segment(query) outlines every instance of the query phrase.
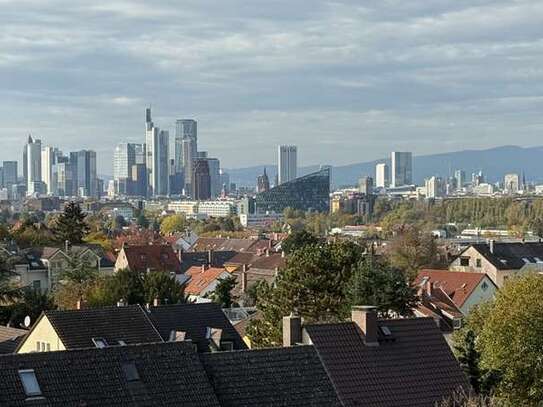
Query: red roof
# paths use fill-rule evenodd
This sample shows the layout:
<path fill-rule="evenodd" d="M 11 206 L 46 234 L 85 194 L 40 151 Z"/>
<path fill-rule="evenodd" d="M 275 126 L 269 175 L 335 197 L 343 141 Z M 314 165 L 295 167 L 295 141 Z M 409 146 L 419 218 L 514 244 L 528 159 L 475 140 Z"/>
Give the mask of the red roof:
<path fill-rule="evenodd" d="M 428 278 L 430 283 L 435 287 L 441 288 L 452 300 L 457 307 L 461 307 L 479 284 L 487 275 L 483 273 L 467 272 L 459 272 L 444 270 L 440 270 L 422 269 L 419 273 L 415 281 L 415 285 L 420 285 L 425 277 Z"/>
<path fill-rule="evenodd" d="M 139 246 L 130 246 L 123 248 L 127 259 L 130 270 L 144 272 L 148 269 L 158 271 L 164 271 L 181 273 L 181 265 L 179 260 L 172 247 L 168 245 L 143 245 Z"/>
<path fill-rule="evenodd" d="M 206 268 L 196 266 L 189 268 L 185 274 L 191 277 L 185 288 L 185 293 L 191 295 L 200 295 L 200 293 L 214 281 L 219 278 L 222 274 L 226 272 L 224 268 Z"/>

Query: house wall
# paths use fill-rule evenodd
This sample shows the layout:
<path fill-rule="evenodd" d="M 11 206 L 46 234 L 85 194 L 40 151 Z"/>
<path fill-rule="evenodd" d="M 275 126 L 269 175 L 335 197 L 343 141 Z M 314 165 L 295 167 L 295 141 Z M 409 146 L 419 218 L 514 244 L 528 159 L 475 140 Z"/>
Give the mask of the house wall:
<path fill-rule="evenodd" d="M 500 288 L 503 284 L 503 277 L 509 274 L 510 271 L 499 270 L 483 256 L 473 247 L 469 247 L 456 259 L 450 264 L 449 269 L 451 271 L 471 272 L 484 273 Z M 469 258 L 469 266 L 461 266 L 461 258 Z M 477 259 L 481 259 L 481 267 L 477 267 Z"/>
<path fill-rule="evenodd" d="M 28 265 L 15 265 L 15 271 L 18 275 L 15 279 L 17 283 L 23 286 L 27 286 L 34 287 L 34 282 L 39 280 L 40 287 L 42 292 L 47 292 L 49 285 L 48 273 L 46 269 L 36 270 L 30 270 Z"/>
<path fill-rule="evenodd" d="M 48 318 L 44 315 L 32 329 L 28 336 L 24 339 L 17 352 L 18 353 L 26 353 L 37 352 L 37 342 L 48 344 L 51 351 L 67 350 L 64 345 L 56 333 Z"/>
<path fill-rule="evenodd" d="M 116 272 L 123 269 L 128 269 L 129 267 L 128 261 L 126 255 L 124 251 L 124 249 L 122 249 L 119 253 L 117 257 L 114 269 L 115 273 Z"/>
<path fill-rule="evenodd" d="M 493 299 L 497 291 L 497 287 L 487 275 L 478 285 L 460 308 L 460 310 L 465 316 L 468 315 L 472 308 L 477 305 L 490 300 Z M 486 289 L 484 288 L 486 283 Z"/>

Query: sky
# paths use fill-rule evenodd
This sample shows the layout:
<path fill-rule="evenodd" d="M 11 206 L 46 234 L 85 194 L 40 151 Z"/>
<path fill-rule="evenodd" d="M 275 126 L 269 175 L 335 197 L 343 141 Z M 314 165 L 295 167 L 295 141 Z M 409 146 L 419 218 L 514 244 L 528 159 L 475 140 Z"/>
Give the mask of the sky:
<path fill-rule="evenodd" d="M 154 124 L 173 133 L 176 118 L 198 119 L 200 148 L 221 159 L 222 166 L 229 169 L 276 162 L 277 144 L 298 144 L 299 165 L 352 163 L 382 158 L 392 150 L 412 150 L 416 155 L 511 144 L 526 146 L 543 145 L 543 0 L 364 0 L 342 1 L 295 0 L 174 0 L 133 1 L 123 0 L 0 0 L 0 142 L 0 160 L 21 159 L 23 145 L 29 132 L 46 144 L 68 151 L 85 148 L 97 150 L 100 174 L 112 174 L 112 150 L 118 142 L 144 142 L 144 107 L 152 105 Z"/>

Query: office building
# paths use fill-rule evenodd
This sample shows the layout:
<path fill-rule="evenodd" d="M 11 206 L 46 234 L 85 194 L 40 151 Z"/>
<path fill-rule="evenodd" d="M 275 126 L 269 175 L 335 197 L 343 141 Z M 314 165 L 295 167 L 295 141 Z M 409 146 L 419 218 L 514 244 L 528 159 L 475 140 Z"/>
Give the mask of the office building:
<path fill-rule="evenodd" d="M 53 167 L 56 162 L 56 157 L 61 153 L 58 149 L 48 146 L 42 147 L 41 156 L 41 178 L 45 185 L 46 189 L 46 193 L 50 195 L 54 193 L 53 180 Z"/>
<path fill-rule="evenodd" d="M 393 187 L 398 187 L 406 185 L 413 185 L 412 168 L 412 152 L 391 152 L 391 172 L 392 178 L 391 182 Z"/>
<path fill-rule="evenodd" d="M 209 200 L 211 197 L 211 181 L 209 168 L 209 164 L 207 159 L 198 159 L 194 161 L 192 179 L 192 190 L 191 195 L 194 200 Z"/>
<path fill-rule="evenodd" d="M 96 165 L 96 152 L 91 150 L 82 150 L 70 153 L 70 163 L 72 168 L 73 188 L 73 194 L 82 197 L 98 197 L 98 192 Z"/>
<path fill-rule="evenodd" d="M 359 191 L 360 193 L 368 195 L 373 193 L 373 178 L 368 176 L 365 176 L 359 179 Z"/>
<path fill-rule="evenodd" d="M 278 185 L 294 180 L 297 176 L 297 147 L 293 145 L 280 145 L 278 148 Z"/>
<path fill-rule="evenodd" d="M 3 161 L 3 186 L 9 190 L 10 190 L 12 185 L 18 184 L 18 165 L 17 161 Z"/>
<path fill-rule="evenodd" d="M 175 148 L 174 155 L 176 172 L 179 172 L 183 169 L 185 169 L 185 162 L 189 159 L 195 159 L 197 148 L 197 122 L 192 119 L 180 119 L 176 121 L 175 142 Z M 183 145 L 183 141 L 188 139 L 192 140 L 190 154 L 185 154 Z"/>
<path fill-rule="evenodd" d="M 433 176 L 430 178 L 425 180 L 426 197 L 429 198 L 435 198 L 442 197 L 444 192 L 444 187 L 442 179 L 439 177 Z"/>
<path fill-rule="evenodd" d="M 514 194 L 519 192 L 520 188 L 520 179 L 519 175 L 515 173 L 510 173 L 512 174 L 506 174 L 504 177 L 504 191 L 509 194 Z"/>
<path fill-rule="evenodd" d="M 132 166 L 131 171 L 131 180 L 129 190 L 129 194 L 133 196 L 144 197 L 147 195 L 148 187 L 147 183 L 148 181 L 146 166 L 147 165 L 138 163 Z"/>
<path fill-rule="evenodd" d="M 27 194 L 42 193 L 43 189 L 41 185 L 39 187 L 34 183 L 42 181 L 41 172 L 41 141 L 38 139 L 34 139 L 30 134 L 26 146 L 26 155 L 23 157 L 26 162 L 26 172 Z"/>
<path fill-rule="evenodd" d="M 216 198 L 220 196 L 222 188 L 221 182 L 220 171 L 220 161 L 216 158 L 207 158 L 210 178 L 211 198 Z"/>
<path fill-rule="evenodd" d="M 279 185 L 266 192 L 261 192 L 256 195 L 256 209 L 258 213 L 263 213 L 270 212 L 281 213 L 287 208 L 297 209 L 305 211 L 328 212 L 330 204 L 329 202 L 330 186 L 330 168 L 325 168 L 321 170 Z"/>
<path fill-rule="evenodd" d="M 455 177 L 456 188 L 458 191 L 462 191 L 463 188 L 466 183 L 466 175 L 465 171 L 461 170 L 457 170 L 456 169 L 454 179 Z"/>
<path fill-rule="evenodd" d="M 162 131 L 153 124 L 151 116 L 151 108 L 146 109 L 146 161 L 148 181 L 148 188 L 149 196 L 168 196 L 169 176 L 168 164 L 169 154 L 169 135 L 167 131 Z"/>
<path fill-rule="evenodd" d="M 376 187 L 379 188 L 386 188 L 389 186 L 390 180 L 390 175 L 389 166 L 385 163 L 380 163 L 376 164 Z"/>
<path fill-rule="evenodd" d="M 229 194 L 230 190 L 230 178 L 229 174 L 225 170 L 221 168 L 220 171 L 221 192 L 222 193 L 223 191 L 225 195 Z"/>
<path fill-rule="evenodd" d="M 266 192 L 270 190 L 270 185 L 269 178 L 266 171 L 266 168 L 264 168 L 263 174 L 257 177 L 257 181 L 256 192 L 258 193 L 262 192 Z"/>

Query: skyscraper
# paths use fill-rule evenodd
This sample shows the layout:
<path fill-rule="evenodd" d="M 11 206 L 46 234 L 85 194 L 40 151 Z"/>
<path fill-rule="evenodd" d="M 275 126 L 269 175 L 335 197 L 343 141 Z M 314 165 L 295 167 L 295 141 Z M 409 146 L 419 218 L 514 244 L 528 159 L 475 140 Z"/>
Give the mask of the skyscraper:
<path fill-rule="evenodd" d="M 41 186 L 37 186 L 37 183 L 41 183 L 42 179 L 41 174 L 41 141 L 38 139 L 33 139 L 30 134 L 28 140 L 26 147 L 27 188 L 27 193 L 32 194 L 35 192 L 42 192 Z"/>
<path fill-rule="evenodd" d="M 53 166 L 56 162 L 56 157 L 59 153 L 58 149 L 48 146 L 44 146 L 46 147 L 42 147 L 41 154 L 41 178 L 45 185 L 46 191 L 48 194 L 52 194 L 54 189 L 53 186 Z"/>
<path fill-rule="evenodd" d="M 210 180 L 210 190 L 211 198 L 216 198 L 220 195 L 222 187 L 221 183 L 220 174 L 220 163 L 219 159 L 215 158 L 207 158 L 209 170 Z"/>
<path fill-rule="evenodd" d="M 391 154 L 392 172 L 392 186 L 396 187 L 413 184 L 412 171 L 412 152 L 392 152 Z"/>
<path fill-rule="evenodd" d="M 169 182 L 168 165 L 169 135 L 167 131 L 162 131 L 155 127 L 152 121 L 150 107 L 146 111 L 146 162 L 148 178 L 148 188 L 150 196 L 164 196 L 168 195 L 168 186 Z"/>
<path fill-rule="evenodd" d="M 269 191 L 270 189 L 270 185 L 269 178 L 266 171 L 266 168 L 264 168 L 263 175 L 258 176 L 257 178 L 257 182 L 256 191 L 257 193 Z"/>
<path fill-rule="evenodd" d="M 368 176 L 365 176 L 359 179 L 359 192 L 368 195 L 373 193 L 373 178 Z"/>
<path fill-rule="evenodd" d="M 293 180 L 297 177 L 297 147 L 293 145 L 280 145 L 278 148 L 278 184 L 280 184 Z"/>
<path fill-rule="evenodd" d="M 504 189 L 506 193 L 513 194 L 519 192 L 520 188 L 520 178 L 518 174 L 514 173 L 509 173 L 511 174 L 505 174 L 504 179 Z"/>
<path fill-rule="evenodd" d="M 97 197 L 98 195 L 97 175 L 96 168 L 96 152 L 91 150 L 83 150 L 70 153 L 70 162 L 73 173 L 73 186 L 74 192 L 77 196 L 86 197 Z"/>
<path fill-rule="evenodd" d="M 209 164 L 207 159 L 198 159 L 194 161 L 192 180 L 192 198 L 196 200 L 209 200 L 211 197 L 211 181 L 209 169 Z"/>
<path fill-rule="evenodd" d="M 464 185 L 466 182 L 466 175 L 465 171 L 461 170 L 456 170 L 455 173 L 456 188 L 459 192 L 460 191 L 462 190 Z"/>
<path fill-rule="evenodd" d="M 176 121 L 175 143 L 174 144 L 175 148 L 174 155 L 176 173 L 186 169 L 186 161 L 194 160 L 196 156 L 197 146 L 197 122 L 192 119 L 180 119 Z M 185 154 L 183 143 L 185 139 L 189 139 L 192 141 L 190 150 Z"/>
<path fill-rule="evenodd" d="M 387 188 L 389 185 L 390 179 L 389 166 L 385 163 L 379 163 L 377 164 L 376 165 L 376 187 L 379 188 Z"/>
<path fill-rule="evenodd" d="M 17 161 L 3 161 L 3 183 L 5 188 L 8 188 L 8 191 L 11 190 L 11 186 L 17 184 L 18 180 L 18 165 Z"/>

